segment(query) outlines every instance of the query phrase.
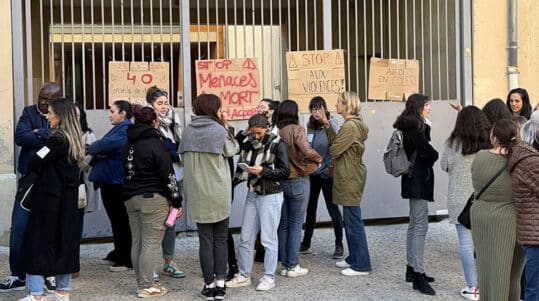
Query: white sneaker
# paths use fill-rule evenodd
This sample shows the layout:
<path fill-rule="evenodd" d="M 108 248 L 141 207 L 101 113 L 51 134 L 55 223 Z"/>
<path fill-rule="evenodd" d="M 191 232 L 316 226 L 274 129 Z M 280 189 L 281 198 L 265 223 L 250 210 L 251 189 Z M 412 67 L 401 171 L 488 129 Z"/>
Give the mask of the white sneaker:
<path fill-rule="evenodd" d="M 349 268 L 352 266 L 345 261 L 347 260 L 342 260 L 337 262 L 336 263 L 336 267 L 343 268 L 343 269 L 345 268 Z"/>
<path fill-rule="evenodd" d="M 251 280 L 250 277 L 246 277 L 240 274 L 238 274 L 233 278 L 225 283 L 226 285 L 226 287 L 231 288 L 239 287 L 248 286 L 251 284 Z"/>
<path fill-rule="evenodd" d="M 32 301 L 39 300 L 37 299 L 32 295 L 28 295 L 25 297 L 17 300 L 20 301 Z M 45 296 L 41 296 L 41 300 L 40 298 L 39 301 L 45 300 Z"/>
<path fill-rule="evenodd" d="M 280 270 L 280 275 L 284 277 L 288 276 L 287 275 L 288 270 L 283 266 L 282 266 Z"/>
<path fill-rule="evenodd" d="M 58 301 L 69 301 L 69 293 L 65 292 L 67 293 L 61 294 L 57 292 L 55 292 L 55 300 Z"/>
<path fill-rule="evenodd" d="M 347 268 L 341 271 L 341 273 L 342 275 L 347 276 L 363 276 L 368 275 L 371 273 L 369 272 L 356 271 L 351 268 Z"/>
<path fill-rule="evenodd" d="M 266 291 L 271 289 L 275 287 L 275 282 L 273 278 L 269 276 L 266 275 L 261 278 L 259 283 L 256 288 L 257 291 Z"/>
<path fill-rule="evenodd" d="M 466 287 L 462 289 L 460 293 L 462 297 L 468 300 L 472 300 L 475 301 L 479 300 L 479 289 L 476 287 Z"/>
<path fill-rule="evenodd" d="M 298 263 L 296 266 L 287 270 L 286 276 L 289 277 L 293 278 L 303 276 L 307 274 L 308 274 L 309 270 L 305 268 L 302 268 Z"/>

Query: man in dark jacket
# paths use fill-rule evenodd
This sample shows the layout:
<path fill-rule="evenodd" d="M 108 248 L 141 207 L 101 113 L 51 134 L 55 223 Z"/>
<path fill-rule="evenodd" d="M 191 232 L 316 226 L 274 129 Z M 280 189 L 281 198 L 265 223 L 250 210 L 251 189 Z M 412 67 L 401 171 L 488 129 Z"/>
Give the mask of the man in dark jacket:
<path fill-rule="evenodd" d="M 52 131 L 46 118 L 49 103 L 51 100 L 60 96 L 60 86 L 53 82 L 44 84 L 40 89 L 38 96 L 38 104 L 25 107 L 21 116 L 16 125 L 15 138 L 15 143 L 21 147 L 18 162 L 18 172 L 22 175 L 26 174 L 29 161 L 39 148 L 43 147 L 50 136 Z M 22 209 L 18 204 L 14 204 L 11 218 L 10 247 L 9 261 L 11 273 L 4 281 L 0 283 L 0 292 L 7 292 L 15 290 L 24 290 L 26 285 L 26 276 L 21 259 L 21 251 L 23 236 L 28 222 L 29 212 Z M 54 277 L 48 277 L 46 284 L 47 291 L 55 289 Z"/>

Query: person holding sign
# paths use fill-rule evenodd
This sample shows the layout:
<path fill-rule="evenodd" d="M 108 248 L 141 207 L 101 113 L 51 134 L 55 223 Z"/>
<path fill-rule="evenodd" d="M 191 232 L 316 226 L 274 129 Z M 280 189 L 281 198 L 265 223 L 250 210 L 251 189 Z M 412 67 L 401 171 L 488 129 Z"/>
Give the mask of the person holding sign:
<path fill-rule="evenodd" d="M 343 206 L 343 219 L 349 252 L 349 256 L 343 260 L 336 263 L 336 267 L 343 268 L 340 273 L 345 276 L 359 276 L 371 274 L 371 265 L 365 229 L 361 216 L 361 210 L 360 205 L 365 184 L 367 171 L 362 158 L 369 129 L 365 124 L 359 114 L 360 110 L 360 98 L 353 92 L 341 92 L 338 97 L 335 110 L 346 120 L 337 133 L 325 114 L 320 114 L 320 122 L 324 125 L 326 133 L 330 142 L 329 154 L 334 158 L 334 178 L 332 194 L 334 204 Z"/>
<path fill-rule="evenodd" d="M 181 191 L 183 180 L 183 169 L 180 162 L 180 158 L 178 152 L 178 148 L 181 138 L 182 130 L 181 132 L 180 118 L 169 104 L 167 92 L 155 86 L 153 86 L 147 89 L 146 99 L 149 105 L 155 110 L 159 124 L 158 129 L 163 139 L 164 144 L 169 152 L 178 184 Z M 176 235 L 176 231 L 175 227 L 167 227 L 162 243 L 162 250 L 164 261 L 162 272 L 165 275 L 175 278 L 183 278 L 186 274 L 177 268 L 173 261 L 175 248 Z M 157 275 L 156 279 L 160 279 Z"/>
<path fill-rule="evenodd" d="M 227 263 L 227 236 L 231 204 L 230 199 L 232 186 L 229 167 L 227 163 L 227 157 L 231 157 L 240 150 L 237 142 L 228 130 L 227 117 L 223 114 L 221 100 L 218 96 L 211 94 L 200 94 L 193 104 L 193 110 L 195 114 L 183 133 L 179 151 L 182 156 L 184 167 L 184 191 L 187 211 L 191 219 L 197 223 L 199 235 L 199 248 L 200 262 L 204 280 L 204 286 L 201 294 L 207 300 L 223 300 L 226 294 L 225 282 Z"/>

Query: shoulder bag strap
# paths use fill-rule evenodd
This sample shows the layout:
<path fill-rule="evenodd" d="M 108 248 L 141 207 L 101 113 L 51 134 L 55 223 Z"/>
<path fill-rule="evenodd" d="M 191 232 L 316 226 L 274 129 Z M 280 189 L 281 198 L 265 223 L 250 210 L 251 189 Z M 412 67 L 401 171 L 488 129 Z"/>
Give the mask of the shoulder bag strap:
<path fill-rule="evenodd" d="M 478 194 L 475 198 L 478 199 L 481 195 L 496 179 L 506 170 L 507 166 L 507 164 L 505 164 L 489 181 L 480 191 Z"/>

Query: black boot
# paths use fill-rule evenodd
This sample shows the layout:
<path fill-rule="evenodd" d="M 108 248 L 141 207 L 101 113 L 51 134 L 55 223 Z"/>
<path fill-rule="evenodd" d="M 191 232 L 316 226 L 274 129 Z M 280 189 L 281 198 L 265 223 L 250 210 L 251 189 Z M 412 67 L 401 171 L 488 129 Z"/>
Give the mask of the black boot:
<path fill-rule="evenodd" d="M 228 272 L 226 276 L 226 281 L 228 281 L 232 279 L 238 272 L 239 274 L 239 270 L 237 265 L 231 265 L 229 268 Z"/>
<path fill-rule="evenodd" d="M 405 281 L 408 282 L 413 282 L 414 276 L 414 272 L 412 267 L 408 265 L 406 266 L 406 270 Z M 432 277 L 428 276 L 424 273 L 423 272 L 424 278 L 425 276 L 426 281 L 430 283 L 435 281 L 436 280 Z"/>
<path fill-rule="evenodd" d="M 413 288 L 414 290 L 418 290 L 423 294 L 432 296 L 436 294 L 436 293 L 425 278 L 425 277 L 424 273 L 414 273 Z"/>

